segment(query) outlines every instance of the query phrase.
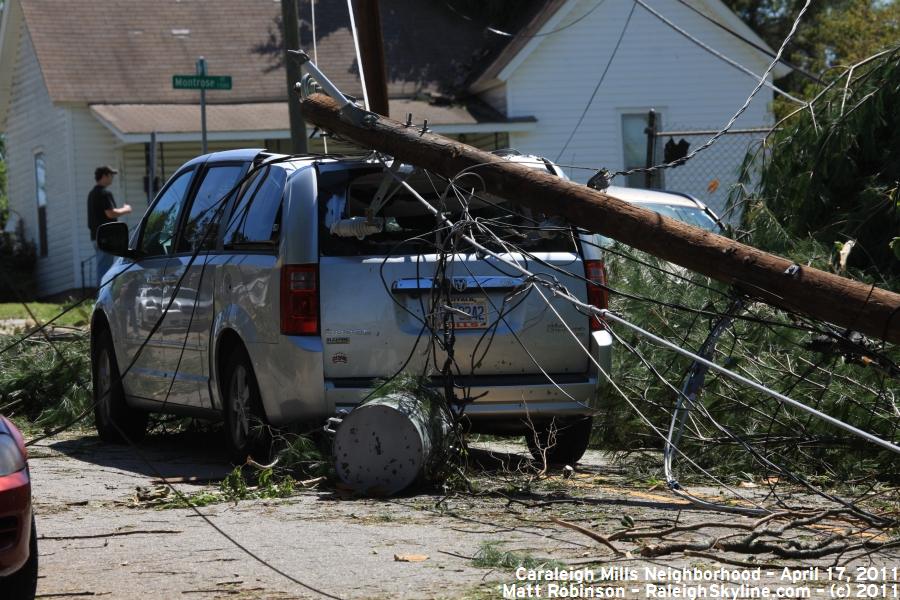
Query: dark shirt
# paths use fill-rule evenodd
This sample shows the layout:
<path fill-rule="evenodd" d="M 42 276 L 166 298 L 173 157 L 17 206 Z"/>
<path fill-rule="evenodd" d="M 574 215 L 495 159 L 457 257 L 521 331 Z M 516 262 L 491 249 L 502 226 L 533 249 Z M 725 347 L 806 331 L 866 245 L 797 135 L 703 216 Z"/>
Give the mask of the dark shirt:
<path fill-rule="evenodd" d="M 88 225 L 90 230 L 91 240 L 95 240 L 97 228 L 106 223 L 115 221 L 118 219 L 107 217 L 105 210 L 117 208 L 111 192 L 101 185 L 96 185 L 91 191 L 88 196 Z"/>

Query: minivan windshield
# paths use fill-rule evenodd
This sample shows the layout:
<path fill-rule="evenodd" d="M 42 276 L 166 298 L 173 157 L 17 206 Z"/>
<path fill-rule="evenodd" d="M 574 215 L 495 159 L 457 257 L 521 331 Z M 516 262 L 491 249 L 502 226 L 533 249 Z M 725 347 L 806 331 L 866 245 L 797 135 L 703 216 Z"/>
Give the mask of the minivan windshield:
<path fill-rule="evenodd" d="M 410 192 L 393 182 L 388 193 L 389 198 L 373 217 L 382 219 L 382 232 L 362 237 L 342 237 L 332 234 L 332 228 L 339 220 L 366 216 L 385 177 L 393 177 L 381 168 L 368 166 L 360 169 L 321 172 L 318 179 L 319 189 L 318 196 L 320 253 L 324 256 L 350 256 L 436 253 L 446 238 L 448 228 Z M 489 249 L 500 252 L 523 250 L 527 252 L 578 252 L 572 231 L 560 221 L 538 232 L 538 225 L 547 223 L 546 216 L 534 213 L 527 208 L 498 197 L 479 193 L 474 196 L 461 191 L 461 198 L 441 180 L 424 175 L 414 174 L 407 180 L 413 188 L 452 222 L 460 222 L 465 213 L 484 227 L 471 227 L 467 233 Z M 457 239 L 454 248 L 462 253 L 470 250 Z"/>

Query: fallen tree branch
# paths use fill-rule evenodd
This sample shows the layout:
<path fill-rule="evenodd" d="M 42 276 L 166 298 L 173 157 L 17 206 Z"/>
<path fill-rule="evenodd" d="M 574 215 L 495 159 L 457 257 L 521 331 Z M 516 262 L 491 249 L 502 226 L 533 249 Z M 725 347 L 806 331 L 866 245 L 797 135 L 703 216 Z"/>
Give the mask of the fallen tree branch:
<path fill-rule="evenodd" d="M 571 522 L 564 521 L 555 517 L 550 517 L 551 521 L 561 526 L 583 534 L 611 549 L 615 553 L 620 555 L 625 554 L 609 541 L 609 539 L 599 533 Z"/>
<path fill-rule="evenodd" d="M 73 535 L 59 536 L 46 536 L 42 535 L 37 539 L 44 540 L 61 540 L 84 539 L 91 539 L 111 537 L 145 534 L 178 534 L 184 532 L 181 530 L 167 530 L 161 529 L 159 530 L 131 530 L 98 534 Z"/>

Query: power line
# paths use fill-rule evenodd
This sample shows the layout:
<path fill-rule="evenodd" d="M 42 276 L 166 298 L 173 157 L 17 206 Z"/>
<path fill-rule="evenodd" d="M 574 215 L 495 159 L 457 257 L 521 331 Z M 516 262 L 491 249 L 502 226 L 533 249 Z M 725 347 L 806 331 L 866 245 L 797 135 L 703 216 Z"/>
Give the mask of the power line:
<path fill-rule="evenodd" d="M 585 19 L 598 9 L 606 0 L 599 0 L 595 5 L 583 14 L 569 23 L 556 29 L 546 32 L 527 35 L 520 33 L 512 33 L 490 26 L 484 28 L 491 33 L 505 37 L 527 39 L 544 37 L 555 34 L 568 29 Z M 460 12 L 448 2 L 443 3 L 453 12 L 462 18 L 466 20 L 474 22 L 473 18 Z"/>

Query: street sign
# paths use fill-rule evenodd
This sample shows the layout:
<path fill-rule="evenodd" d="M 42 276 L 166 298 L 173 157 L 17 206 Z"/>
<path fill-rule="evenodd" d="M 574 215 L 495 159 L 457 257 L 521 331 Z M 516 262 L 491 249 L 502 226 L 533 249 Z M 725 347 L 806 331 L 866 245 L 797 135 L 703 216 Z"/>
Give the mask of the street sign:
<path fill-rule="evenodd" d="M 172 75 L 173 89 L 180 89 L 207 90 L 232 90 L 232 80 L 231 76 L 186 75 L 185 75 Z"/>

